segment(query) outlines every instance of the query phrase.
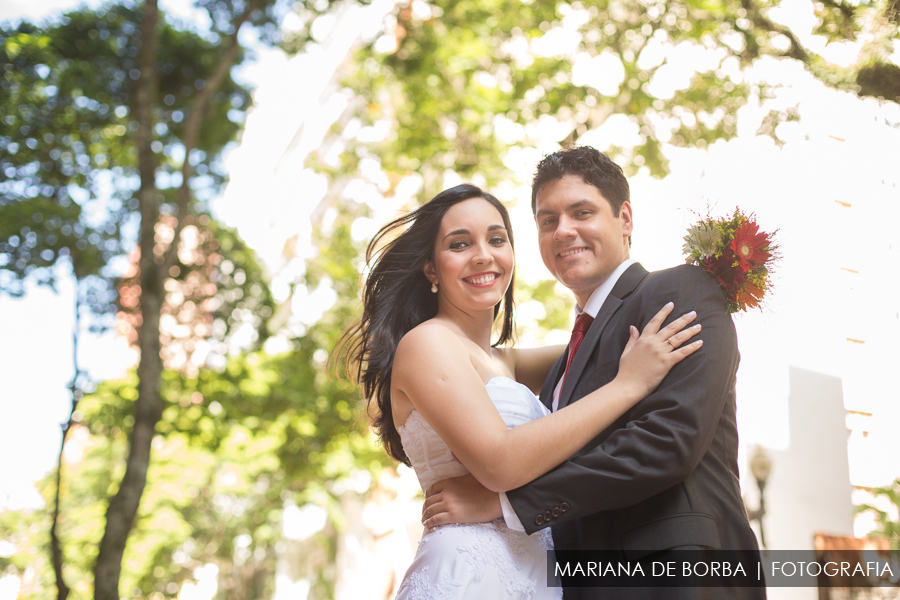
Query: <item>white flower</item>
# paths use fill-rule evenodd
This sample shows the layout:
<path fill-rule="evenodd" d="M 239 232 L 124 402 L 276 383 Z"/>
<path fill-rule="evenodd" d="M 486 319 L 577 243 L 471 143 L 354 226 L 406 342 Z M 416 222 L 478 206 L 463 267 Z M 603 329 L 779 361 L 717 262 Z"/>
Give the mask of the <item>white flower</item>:
<path fill-rule="evenodd" d="M 683 252 L 690 257 L 695 252 L 699 253 L 699 258 L 704 259 L 713 256 L 716 252 L 721 235 L 718 229 L 711 223 L 701 223 L 689 229 L 687 234 L 684 238 L 685 243 L 683 247 Z"/>

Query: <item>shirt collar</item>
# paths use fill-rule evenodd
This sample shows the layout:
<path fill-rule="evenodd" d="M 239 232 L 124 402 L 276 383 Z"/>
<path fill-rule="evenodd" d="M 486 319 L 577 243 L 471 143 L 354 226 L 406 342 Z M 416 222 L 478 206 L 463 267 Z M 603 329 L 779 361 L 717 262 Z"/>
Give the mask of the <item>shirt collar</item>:
<path fill-rule="evenodd" d="M 598 286 L 591 295 L 583 309 L 575 305 L 575 313 L 576 319 L 583 311 L 595 318 L 610 293 L 620 277 L 630 266 L 637 261 L 629 258 L 622 262 L 605 281 Z"/>

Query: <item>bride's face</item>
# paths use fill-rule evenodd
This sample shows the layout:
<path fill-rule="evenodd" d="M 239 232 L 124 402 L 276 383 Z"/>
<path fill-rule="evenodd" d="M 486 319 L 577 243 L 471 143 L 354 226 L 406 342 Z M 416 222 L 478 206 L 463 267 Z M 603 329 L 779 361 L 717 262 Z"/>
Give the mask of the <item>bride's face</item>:
<path fill-rule="evenodd" d="M 507 230 L 500 212 L 486 200 L 476 197 L 455 204 L 444 215 L 434 248 L 434 261 L 426 264 L 424 271 L 429 280 L 437 283 L 440 298 L 465 311 L 491 309 L 502 299 L 511 281 L 514 265 L 514 256 Z"/>

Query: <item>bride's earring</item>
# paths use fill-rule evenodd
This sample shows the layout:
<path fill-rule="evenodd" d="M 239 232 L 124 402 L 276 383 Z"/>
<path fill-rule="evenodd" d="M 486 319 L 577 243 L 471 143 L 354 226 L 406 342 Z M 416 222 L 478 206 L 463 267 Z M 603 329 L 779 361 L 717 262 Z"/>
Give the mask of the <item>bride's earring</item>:
<path fill-rule="evenodd" d="M 437 293 L 438 291 L 438 289 L 436 281 L 434 282 L 432 282 L 431 291 L 433 293 Z"/>

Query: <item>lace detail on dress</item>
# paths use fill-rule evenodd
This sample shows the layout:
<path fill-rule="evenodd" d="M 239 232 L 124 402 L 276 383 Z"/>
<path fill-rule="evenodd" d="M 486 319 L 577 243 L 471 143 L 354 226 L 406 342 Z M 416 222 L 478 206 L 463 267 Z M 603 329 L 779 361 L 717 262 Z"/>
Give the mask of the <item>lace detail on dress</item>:
<path fill-rule="evenodd" d="M 525 547 L 527 536 L 509 529 L 504 524 L 493 527 L 475 527 L 475 544 L 458 546 L 459 552 L 468 554 L 467 563 L 473 569 L 475 581 L 479 581 L 483 579 L 487 565 L 495 566 L 509 596 L 521 597 L 530 600 L 535 592 L 536 586 L 535 580 L 520 573 L 522 563 L 528 553 Z"/>
<path fill-rule="evenodd" d="M 554 550 L 554 545 L 550 528 L 546 528 L 532 535 L 532 537 L 537 539 L 537 541 L 542 551 L 547 552 Z"/>
<path fill-rule="evenodd" d="M 407 591 L 407 598 L 410 600 L 453 600 L 455 597 L 455 588 L 461 587 L 461 583 L 455 582 L 451 580 L 449 573 L 445 572 L 441 574 L 440 582 L 435 584 L 429 583 L 427 575 L 428 566 L 424 566 L 420 571 L 411 574 L 404 580 L 398 591 L 398 595 L 405 590 Z"/>

